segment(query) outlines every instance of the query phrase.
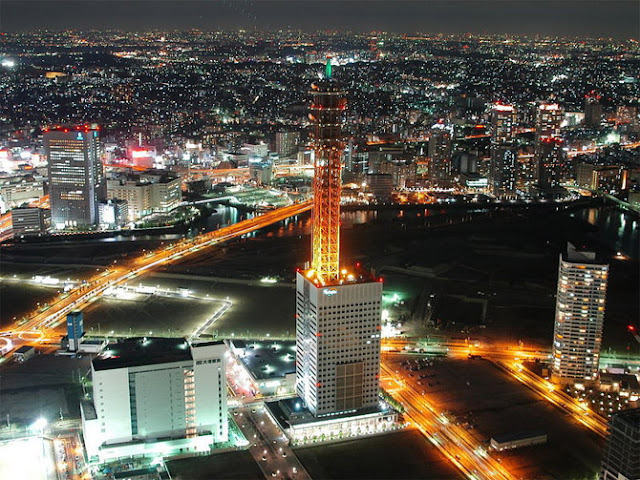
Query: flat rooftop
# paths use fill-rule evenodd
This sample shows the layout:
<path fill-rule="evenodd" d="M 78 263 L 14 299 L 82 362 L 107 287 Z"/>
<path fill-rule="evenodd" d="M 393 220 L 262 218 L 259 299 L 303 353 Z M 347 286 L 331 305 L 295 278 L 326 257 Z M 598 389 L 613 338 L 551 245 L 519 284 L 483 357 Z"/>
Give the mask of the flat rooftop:
<path fill-rule="evenodd" d="M 529 439 L 548 435 L 545 431 L 539 430 L 528 430 L 524 431 L 512 432 L 493 436 L 491 439 L 498 443 L 504 443 L 517 441 Z"/>
<path fill-rule="evenodd" d="M 156 364 L 168 363 L 192 360 L 189 342 L 184 338 L 138 337 L 134 337 L 108 344 L 100 356 L 96 357 L 92 362 L 95 370 L 104 370 Z"/>
<path fill-rule="evenodd" d="M 299 269 L 296 271 L 302 276 L 311 282 L 314 283 L 317 288 L 358 284 L 365 283 L 382 282 L 381 278 L 376 276 L 374 270 L 366 270 L 358 261 L 356 264 L 347 268 L 342 266 L 339 274 L 340 278 L 336 280 L 325 282 L 318 277 L 314 269 L 301 270 Z"/>
<path fill-rule="evenodd" d="M 339 419 L 355 418 L 356 417 L 370 414 L 383 413 L 389 411 L 378 406 L 358 410 L 357 412 L 347 412 L 329 416 L 315 417 L 305 406 L 303 400 L 299 397 L 295 397 L 272 402 L 268 402 L 264 404 L 270 411 L 282 428 L 288 428 L 291 426 L 297 426 L 311 423 L 322 422 Z"/>
<path fill-rule="evenodd" d="M 621 421 L 626 423 L 632 428 L 637 431 L 640 430 L 640 407 L 635 409 L 625 410 L 618 412 L 614 414 L 615 420 Z"/>
<path fill-rule="evenodd" d="M 295 365 L 296 345 L 295 341 L 266 341 L 260 340 L 250 341 L 234 340 L 230 342 L 235 354 L 250 372 L 256 380 L 264 380 L 274 378 L 281 378 L 290 373 L 295 373 Z"/>
<path fill-rule="evenodd" d="M 595 252 L 586 250 L 582 246 L 577 247 L 570 243 L 568 243 L 567 247 L 567 251 L 566 255 L 563 255 L 563 260 L 566 261 L 576 263 L 581 263 L 599 265 L 598 260 Z"/>

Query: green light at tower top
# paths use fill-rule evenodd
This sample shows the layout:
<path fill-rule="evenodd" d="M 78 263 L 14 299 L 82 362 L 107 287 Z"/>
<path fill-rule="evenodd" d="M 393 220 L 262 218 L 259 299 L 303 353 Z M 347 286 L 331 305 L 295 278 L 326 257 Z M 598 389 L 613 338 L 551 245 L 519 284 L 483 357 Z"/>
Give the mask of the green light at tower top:
<path fill-rule="evenodd" d="M 327 79 L 331 79 L 332 75 L 332 70 L 331 59 L 329 58 L 327 58 L 327 62 L 325 68 L 325 78 Z"/>

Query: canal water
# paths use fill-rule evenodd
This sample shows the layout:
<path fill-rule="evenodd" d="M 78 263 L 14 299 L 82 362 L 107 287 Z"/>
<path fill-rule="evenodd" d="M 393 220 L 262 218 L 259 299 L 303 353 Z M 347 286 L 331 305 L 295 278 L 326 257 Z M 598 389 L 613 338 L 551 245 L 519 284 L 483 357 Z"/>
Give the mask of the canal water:
<path fill-rule="evenodd" d="M 600 242 L 607 245 L 612 249 L 632 258 L 638 259 L 640 252 L 640 218 L 613 206 L 603 206 L 605 207 L 588 208 L 577 210 L 569 214 L 570 216 L 584 221 L 596 228 L 594 235 Z"/>

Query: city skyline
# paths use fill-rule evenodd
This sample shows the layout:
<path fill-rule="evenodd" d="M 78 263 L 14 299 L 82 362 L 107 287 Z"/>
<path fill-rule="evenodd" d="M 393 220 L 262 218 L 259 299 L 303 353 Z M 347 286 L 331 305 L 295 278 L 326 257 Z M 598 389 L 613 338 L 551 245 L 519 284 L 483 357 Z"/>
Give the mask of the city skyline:
<path fill-rule="evenodd" d="M 373 480 L 514 480 L 634 477 L 640 466 L 636 422 L 640 411 L 639 263 L 640 257 L 640 47 L 632 40 L 473 35 L 266 31 L 270 20 L 257 14 L 273 2 L 228 1 L 197 4 L 204 18 L 212 5 L 261 28 L 242 30 L 55 30 L 2 32 L 0 36 L 0 267 L 0 478 L 112 479 Z M 320 25 L 326 14 L 347 22 L 360 4 L 315 1 L 301 14 L 298 1 L 282 5 Z M 110 2 L 82 6 L 75 12 L 53 6 L 50 20 L 80 21 L 84 11 L 103 22 L 123 10 Z M 148 21 L 168 17 L 175 4 L 134 2 L 132 7 L 149 8 Z M 397 4 L 368 2 L 357 17 L 364 23 Z M 505 20 L 518 4 L 495 2 L 486 11 Z M 476 7 L 459 1 L 452 6 L 487 27 Z M 192 16 L 187 4 L 170 18 L 175 25 Z M 407 7 L 402 5 L 387 18 L 398 21 Z M 433 3 L 414 6 L 435 12 Z M 100 4 L 115 7 L 102 16 Z"/>
<path fill-rule="evenodd" d="M 152 30 L 175 29 L 234 30 L 238 29 L 259 30 L 348 31 L 362 32 L 385 31 L 397 33 L 489 34 L 528 35 L 629 39 L 639 40 L 638 3 L 625 0 L 552 2 L 544 0 L 517 2 L 502 0 L 487 0 L 472 2 L 466 0 L 421 2 L 413 1 L 393 2 L 393 6 L 381 1 L 359 1 L 339 2 L 334 0 L 306 1 L 237 0 L 203 1 L 163 1 L 154 3 L 144 0 L 125 2 L 120 0 L 84 2 L 77 0 L 50 1 L 44 0 L 28 1 L 8 0 L 0 6 L 1 20 L 0 29 L 8 31 L 43 29 L 101 29 Z M 294 6 L 297 2 L 304 5 L 307 14 L 301 17 Z"/>

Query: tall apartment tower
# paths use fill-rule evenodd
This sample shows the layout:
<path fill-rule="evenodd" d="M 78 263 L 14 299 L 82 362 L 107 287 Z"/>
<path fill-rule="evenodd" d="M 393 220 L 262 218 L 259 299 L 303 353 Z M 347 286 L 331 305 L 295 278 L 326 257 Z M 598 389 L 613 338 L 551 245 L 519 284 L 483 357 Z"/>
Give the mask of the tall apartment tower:
<path fill-rule="evenodd" d="M 600 480 L 640 480 L 640 409 L 632 409 L 614 413 L 610 421 L 608 442 L 605 448 L 602 461 Z"/>
<path fill-rule="evenodd" d="M 516 185 L 518 165 L 517 150 L 515 143 L 515 129 L 516 111 L 512 105 L 495 104 L 493 108 L 492 117 L 493 131 L 491 141 L 491 152 L 489 178 L 489 187 L 494 196 L 504 199 L 515 198 L 516 194 Z"/>
<path fill-rule="evenodd" d="M 211 444 L 227 441 L 228 435 L 224 346 L 224 342 L 212 342 L 190 345 L 185 338 L 144 337 L 127 339 L 108 345 L 101 355 L 92 360 L 93 401 L 81 403 L 83 430 L 88 457 L 97 457 L 100 461 L 155 452 L 185 454 L 208 451 Z"/>
<path fill-rule="evenodd" d="M 105 183 L 100 155 L 99 129 L 86 126 L 70 128 L 58 128 L 45 130 L 44 137 L 44 144 L 48 161 L 50 201 L 51 207 L 51 220 L 54 228 L 94 225 L 98 223 L 98 206 L 100 201 L 104 200 L 105 192 Z"/>
<path fill-rule="evenodd" d="M 568 244 L 568 254 L 560 257 L 553 347 L 552 351 L 553 361 L 552 368 L 553 380 L 559 383 L 590 383 L 597 380 L 604 315 L 609 265 L 597 263 L 594 252 L 578 252 L 572 244 Z"/>
<path fill-rule="evenodd" d="M 318 417 L 366 409 L 378 406 L 382 283 L 373 279 L 368 273 L 340 266 L 339 249 L 341 152 L 344 148 L 342 133 L 343 116 L 346 105 L 345 94 L 331 75 L 331 64 L 328 62 L 324 79 L 313 85 L 310 117 L 313 123 L 313 145 L 315 152 L 314 195 L 311 268 L 298 272 L 296 286 L 296 339 L 297 343 L 296 390 L 312 414 Z"/>

